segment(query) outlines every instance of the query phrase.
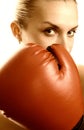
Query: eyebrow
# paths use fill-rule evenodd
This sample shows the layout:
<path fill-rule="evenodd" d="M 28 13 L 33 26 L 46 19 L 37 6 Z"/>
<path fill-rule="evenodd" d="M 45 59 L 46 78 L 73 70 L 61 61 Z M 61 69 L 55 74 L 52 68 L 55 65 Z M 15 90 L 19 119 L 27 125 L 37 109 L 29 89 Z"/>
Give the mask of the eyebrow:
<path fill-rule="evenodd" d="M 60 27 L 50 22 L 46 21 L 42 22 L 45 24 L 49 24 L 50 25 L 58 30 L 60 30 Z M 74 26 L 74 27 L 70 29 L 71 30 L 69 31 L 74 30 L 78 28 L 78 25 Z"/>

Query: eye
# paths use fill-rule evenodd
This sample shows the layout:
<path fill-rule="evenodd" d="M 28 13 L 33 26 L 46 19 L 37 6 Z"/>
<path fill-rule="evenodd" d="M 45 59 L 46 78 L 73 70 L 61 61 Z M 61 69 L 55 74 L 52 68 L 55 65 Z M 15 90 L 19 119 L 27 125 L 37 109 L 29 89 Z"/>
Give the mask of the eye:
<path fill-rule="evenodd" d="M 44 31 L 44 33 L 48 36 L 54 36 L 56 32 L 57 31 L 53 28 L 46 28 Z"/>
<path fill-rule="evenodd" d="M 69 36 L 67 37 L 74 37 L 74 35 L 76 32 L 76 30 L 70 30 L 72 31 L 68 31 L 67 35 Z"/>

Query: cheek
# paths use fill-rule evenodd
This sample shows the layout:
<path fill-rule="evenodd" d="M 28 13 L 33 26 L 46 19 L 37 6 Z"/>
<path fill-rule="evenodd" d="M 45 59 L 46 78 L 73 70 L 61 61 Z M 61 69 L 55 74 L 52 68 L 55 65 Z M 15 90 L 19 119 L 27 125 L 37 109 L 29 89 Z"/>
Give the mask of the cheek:
<path fill-rule="evenodd" d="M 31 31 L 33 30 L 29 31 L 31 30 L 25 31 L 23 29 L 22 34 L 22 41 L 24 44 L 29 43 L 34 43 L 39 44 L 45 48 L 46 48 L 51 45 L 55 43 L 56 43 L 56 37 L 55 36 L 53 37 L 49 37 L 42 33 L 38 31 Z"/>
<path fill-rule="evenodd" d="M 40 39 L 40 41 L 38 43 L 46 49 L 49 45 L 50 46 L 55 43 L 54 41 L 50 40 L 48 38 L 46 39 Z"/>
<path fill-rule="evenodd" d="M 39 44 L 43 47 L 46 48 L 51 45 L 55 43 L 55 40 L 52 38 L 50 38 L 42 34 L 38 33 L 37 35 L 31 35 L 30 39 L 31 38 L 30 40 L 35 43 Z"/>
<path fill-rule="evenodd" d="M 69 53 L 72 51 L 73 45 L 72 45 L 69 50 Z"/>
<path fill-rule="evenodd" d="M 74 43 L 74 39 L 73 39 L 69 46 L 70 49 L 69 49 L 71 53 Z"/>
<path fill-rule="evenodd" d="M 56 43 L 56 37 L 50 37 L 46 36 L 43 34 L 42 34 L 38 36 L 37 37 L 38 44 L 39 44 L 45 48 L 47 48 L 48 46 L 52 46 L 51 45 Z"/>
<path fill-rule="evenodd" d="M 72 51 L 73 46 L 74 42 L 73 41 L 69 43 L 68 42 L 67 48 L 66 48 L 69 53 Z"/>

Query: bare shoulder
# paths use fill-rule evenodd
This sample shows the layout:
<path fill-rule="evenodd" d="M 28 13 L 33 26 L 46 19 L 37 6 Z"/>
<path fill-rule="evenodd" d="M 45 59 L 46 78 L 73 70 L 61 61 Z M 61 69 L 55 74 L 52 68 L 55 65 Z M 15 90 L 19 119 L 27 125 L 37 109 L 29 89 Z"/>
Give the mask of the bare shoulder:
<path fill-rule="evenodd" d="M 84 65 L 77 65 L 79 72 L 83 77 L 84 75 Z"/>
<path fill-rule="evenodd" d="M 83 95 L 84 97 L 84 65 L 77 65 L 79 73 L 82 86 Z"/>
<path fill-rule="evenodd" d="M 80 76 L 81 80 L 83 80 L 84 82 L 84 65 L 77 65 Z"/>

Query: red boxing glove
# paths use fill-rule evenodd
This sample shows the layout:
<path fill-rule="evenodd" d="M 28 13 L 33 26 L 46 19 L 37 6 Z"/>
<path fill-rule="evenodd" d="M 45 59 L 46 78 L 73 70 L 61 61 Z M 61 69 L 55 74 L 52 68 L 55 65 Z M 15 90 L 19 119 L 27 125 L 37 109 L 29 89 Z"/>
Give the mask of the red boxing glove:
<path fill-rule="evenodd" d="M 66 50 L 62 46 L 58 44 L 58 45 L 53 44 L 50 48 L 49 46 L 47 51 L 40 46 L 35 44 L 28 44 L 18 51 L 16 55 L 13 57 L 11 59 L 1 70 L 0 75 L 0 109 L 4 110 L 7 116 L 11 117 L 15 120 L 21 123 L 29 128 L 33 130 L 71 130 L 79 121 L 83 114 L 83 105 L 81 89 L 80 80 L 78 72 L 73 60 Z"/>

